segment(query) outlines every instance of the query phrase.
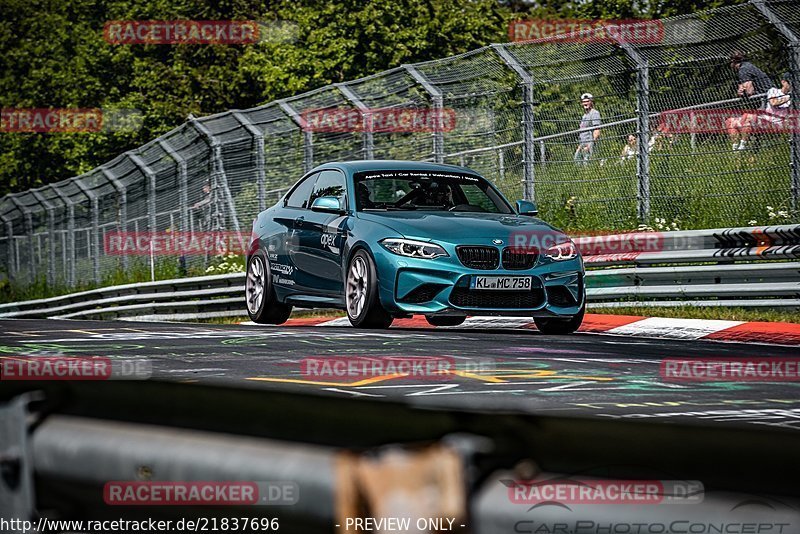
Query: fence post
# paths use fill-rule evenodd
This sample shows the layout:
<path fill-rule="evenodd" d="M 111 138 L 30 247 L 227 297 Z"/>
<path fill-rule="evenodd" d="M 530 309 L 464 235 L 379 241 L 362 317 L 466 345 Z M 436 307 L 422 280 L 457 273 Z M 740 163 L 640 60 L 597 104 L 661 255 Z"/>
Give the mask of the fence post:
<path fill-rule="evenodd" d="M 638 183 L 637 204 L 637 215 L 641 223 L 646 224 L 651 212 L 650 183 L 650 162 L 648 146 L 649 136 L 649 67 L 647 58 L 643 57 L 630 43 L 618 41 L 619 46 L 636 66 L 637 96 L 637 178 Z"/>
<path fill-rule="evenodd" d="M 524 187 L 523 194 L 525 200 L 535 200 L 535 170 L 534 166 L 535 158 L 534 103 L 534 84 L 532 76 L 504 46 L 499 44 L 492 44 L 492 48 L 506 65 L 518 75 L 522 83 L 523 89 L 523 180 Z"/>
<path fill-rule="evenodd" d="M 179 195 L 179 206 L 181 217 L 181 230 L 185 232 L 190 230 L 188 199 L 188 173 L 186 161 L 168 142 L 163 139 L 158 139 L 158 143 L 162 148 L 176 163 L 178 173 Z"/>
<path fill-rule="evenodd" d="M 13 221 L 5 216 L 0 215 L 0 221 L 4 223 L 7 239 L 7 252 L 6 256 L 7 266 L 7 276 L 10 281 L 15 277 L 15 252 L 13 228 Z"/>
<path fill-rule="evenodd" d="M 418 82 L 429 95 L 432 100 L 435 117 L 435 125 L 433 136 L 433 152 L 435 163 L 444 163 L 444 140 L 443 115 L 443 96 L 441 90 L 435 86 L 418 70 L 412 65 L 406 64 L 402 66 L 414 80 Z"/>
<path fill-rule="evenodd" d="M 101 170 L 106 179 L 114 186 L 119 195 L 118 206 L 119 204 L 119 225 L 122 229 L 122 232 L 127 232 L 127 194 L 125 185 L 119 180 L 105 167 L 101 167 Z M 127 271 L 129 263 L 127 254 L 122 253 L 122 267 Z"/>
<path fill-rule="evenodd" d="M 52 287 L 55 283 L 55 248 L 54 244 L 55 236 L 55 210 L 53 205 L 48 201 L 44 197 L 39 191 L 31 190 L 32 195 L 47 213 L 48 238 L 47 242 L 48 246 L 48 265 L 46 273 L 47 284 Z"/>
<path fill-rule="evenodd" d="M 304 144 L 304 173 L 309 172 L 314 166 L 313 136 L 311 130 L 307 127 L 304 119 L 284 100 L 278 100 L 277 102 L 280 107 L 303 132 Z"/>
<path fill-rule="evenodd" d="M 248 117 L 239 111 L 232 111 L 234 118 L 251 134 L 256 150 L 256 176 L 258 191 L 258 208 L 259 212 L 266 209 L 265 170 L 265 159 L 264 136 L 262 131 L 251 123 Z"/>
<path fill-rule="evenodd" d="M 345 97 L 349 101 L 359 110 L 362 116 L 363 129 L 362 134 L 364 159 L 369 160 L 374 159 L 374 146 L 373 123 L 372 115 L 369 109 L 348 86 L 342 83 L 335 83 L 334 85 Z"/>
<path fill-rule="evenodd" d="M 74 205 L 70 198 L 57 187 L 55 185 L 51 185 L 52 190 L 57 194 L 67 208 L 67 234 L 69 241 L 69 245 L 66 252 L 69 260 L 66 269 L 66 281 L 69 287 L 74 287 L 75 283 L 75 228 Z"/>
<path fill-rule="evenodd" d="M 789 54 L 788 61 L 792 81 L 791 108 L 794 113 L 800 112 L 800 37 L 782 21 L 779 16 L 770 9 L 764 0 L 750 0 L 750 4 L 789 42 Z M 794 127 L 790 139 L 790 154 L 791 158 L 790 173 L 791 207 L 793 211 L 800 208 L 800 132 Z"/>
<path fill-rule="evenodd" d="M 33 243 L 34 236 L 32 218 L 31 214 L 21 202 L 17 199 L 15 195 L 9 195 L 8 197 L 24 217 L 26 231 L 28 239 L 30 276 L 32 281 L 36 279 L 36 272 L 34 248 L 34 241 Z"/>
<path fill-rule="evenodd" d="M 153 245 L 154 234 L 157 230 L 156 179 L 155 173 L 149 168 L 139 156 L 131 152 L 125 154 L 137 168 L 146 176 L 147 186 L 147 198 L 148 226 L 150 249 L 150 266 L 151 280 L 155 282 L 155 255 Z"/>
<path fill-rule="evenodd" d="M 101 283 L 99 262 L 100 256 L 99 233 L 99 197 L 92 191 L 78 178 L 73 181 L 76 185 L 91 202 L 92 217 L 93 237 L 89 252 L 92 257 L 95 282 L 99 285 Z M 91 248 L 95 249 L 93 254 Z"/>
<path fill-rule="evenodd" d="M 241 245 L 243 251 L 246 245 L 243 241 L 241 234 L 238 216 L 227 179 L 223 163 L 222 154 L 222 146 L 220 142 L 206 126 L 198 121 L 195 117 L 190 117 L 190 123 L 206 140 L 212 152 L 212 181 L 220 180 L 232 220 L 235 232 L 240 238 Z"/>
<path fill-rule="evenodd" d="M 147 183 L 148 231 L 152 233 L 157 232 L 156 208 L 156 178 L 155 174 L 145 163 L 139 156 L 131 152 L 125 153 L 131 161 L 146 177 Z"/>

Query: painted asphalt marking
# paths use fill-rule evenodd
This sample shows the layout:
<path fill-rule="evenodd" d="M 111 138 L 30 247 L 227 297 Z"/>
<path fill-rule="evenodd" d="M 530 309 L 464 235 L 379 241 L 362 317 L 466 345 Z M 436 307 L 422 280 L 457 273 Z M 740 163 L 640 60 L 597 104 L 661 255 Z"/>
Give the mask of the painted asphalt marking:
<path fill-rule="evenodd" d="M 676 339 L 687 339 L 694 340 L 703 338 L 710 334 L 742 324 L 742 321 L 714 320 L 667 318 L 648 318 L 609 330 L 605 333 L 616 335 L 641 336 Z"/>

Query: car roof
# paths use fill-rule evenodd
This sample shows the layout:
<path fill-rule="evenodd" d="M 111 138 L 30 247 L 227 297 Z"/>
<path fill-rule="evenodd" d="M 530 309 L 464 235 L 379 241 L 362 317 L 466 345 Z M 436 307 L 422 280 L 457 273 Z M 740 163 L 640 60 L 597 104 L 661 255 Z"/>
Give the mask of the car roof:
<path fill-rule="evenodd" d="M 353 161 L 339 161 L 329 162 L 316 167 L 311 172 L 327 168 L 335 167 L 350 173 L 355 173 L 364 171 L 397 170 L 410 170 L 431 171 L 454 172 L 464 172 L 481 176 L 478 172 L 467 167 L 463 167 L 454 165 L 425 162 L 401 160 L 357 160 Z"/>

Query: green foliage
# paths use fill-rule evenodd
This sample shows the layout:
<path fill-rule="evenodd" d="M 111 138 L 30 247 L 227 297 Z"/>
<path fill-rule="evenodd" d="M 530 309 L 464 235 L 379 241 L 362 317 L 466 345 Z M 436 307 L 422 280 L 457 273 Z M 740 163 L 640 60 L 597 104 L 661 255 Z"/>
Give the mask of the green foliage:
<path fill-rule="evenodd" d="M 68 178 L 89 170 L 181 124 L 189 114 L 204 115 L 235 108 L 250 108 L 263 102 L 374 73 L 403 63 L 422 61 L 455 54 L 505 39 L 507 9 L 490 0 L 421 0 L 333 2 L 283 0 L 276 3 L 235 1 L 216 2 L 180 0 L 66 0 L 62 2 L 0 0 L 0 108 L 106 108 L 139 109 L 143 115 L 142 128 L 134 132 L 62 133 L 0 133 L 0 195 Z M 265 40 L 255 45 L 112 45 L 103 40 L 103 26 L 109 20 L 175 20 L 259 20 Z"/>

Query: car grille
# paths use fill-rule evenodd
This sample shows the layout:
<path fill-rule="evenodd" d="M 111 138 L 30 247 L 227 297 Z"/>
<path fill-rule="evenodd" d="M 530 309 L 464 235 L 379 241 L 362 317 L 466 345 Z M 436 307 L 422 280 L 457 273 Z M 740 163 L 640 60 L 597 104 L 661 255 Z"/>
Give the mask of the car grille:
<path fill-rule="evenodd" d="M 538 257 L 538 251 L 534 250 L 516 249 L 511 247 L 503 248 L 502 259 L 503 268 L 507 270 L 524 270 L 531 269 L 534 265 Z"/>
<path fill-rule="evenodd" d="M 456 248 L 458 257 L 462 264 L 469 268 L 480 270 L 490 270 L 497 269 L 499 262 L 499 251 L 496 247 L 482 246 L 460 246 Z"/>
<path fill-rule="evenodd" d="M 449 301 L 455 306 L 463 308 L 508 309 L 530 309 L 540 307 L 544 302 L 544 291 L 542 287 L 536 287 L 527 291 L 497 291 L 473 290 L 467 287 L 456 287 L 452 290 Z"/>

